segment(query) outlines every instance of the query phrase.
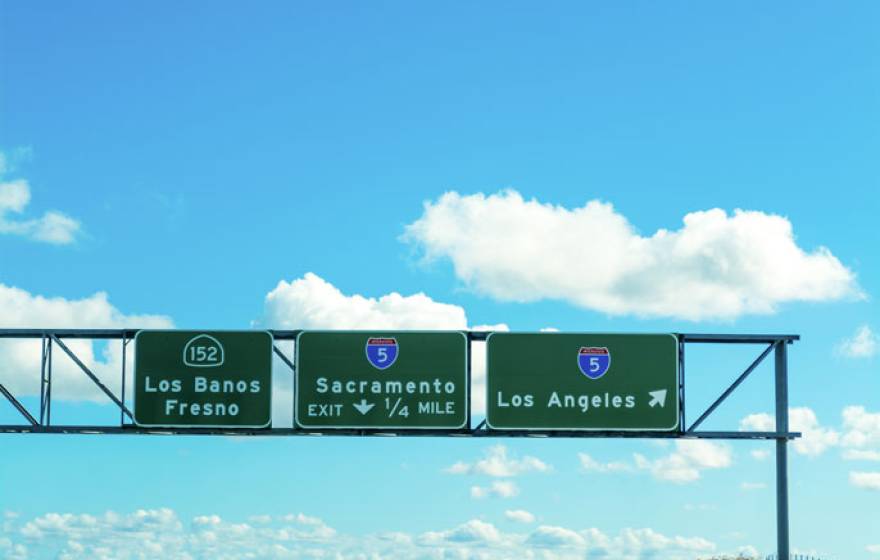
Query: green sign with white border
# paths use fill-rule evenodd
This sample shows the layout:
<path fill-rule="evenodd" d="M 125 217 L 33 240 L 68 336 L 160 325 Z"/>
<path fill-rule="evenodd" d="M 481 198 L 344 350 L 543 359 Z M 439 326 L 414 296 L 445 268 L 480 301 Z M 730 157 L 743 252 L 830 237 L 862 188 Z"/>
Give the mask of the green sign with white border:
<path fill-rule="evenodd" d="M 502 333 L 491 333 L 487 340 L 487 424 L 490 429 L 515 430 L 672 431 L 679 426 L 679 379 L 678 338 L 671 334 L 533 333 Z"/>
<path fill-rule="evenodd" d="M 201 428 L 265 428 L 271 425 L 272 397 L 272 334 L 266 331 L 213 331 L 141 330 L 135 336 L 134 380 L 134 421 L 138 426 L 149 427 Z"/>
<path fill-rule="evenodd" d="M 296 427 L 310 429 L 461 429 L 468 425 L 467 337 L 463 332 L 421 331 L 303 331 L 297 337 L 295 363 L 295 392 L 294 415 Z"/>

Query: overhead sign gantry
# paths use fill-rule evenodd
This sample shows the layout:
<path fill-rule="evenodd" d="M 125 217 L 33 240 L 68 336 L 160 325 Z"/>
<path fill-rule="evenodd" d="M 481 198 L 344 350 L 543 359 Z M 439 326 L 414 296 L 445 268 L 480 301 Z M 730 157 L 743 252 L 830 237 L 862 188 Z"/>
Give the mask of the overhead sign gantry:
<path fill-rule="evenodd" d="M 608 437 L 773 440 L 776 448 L 777 557 L 789 557 L 787 443 L 801 434 L 789 431 L 787 347 L 800 336 L 716 334 L 624 335 L 585 333 L 459 333 L 391 331 L 333 332 L 278 331 L 227 333 L 220 331 L 163 331 L 60 329 L 0 329 L 0 339 L 39 340 L 39 410 L 35 415 L 2 383 L 10 375 L 28 375 L 0 365 L 0 393 L 26 422 L 0 425 L 0 433 L 65 434 L 165 434 L 307 436 L 312 435 L 506 437 L 532 436 L 594 438 Z M 685 347 L 690 344 L 765 344 L 764 350 L 694 422 L 686 423 Z M 120 411 L 119 425 L 57 425 L 52 421 L 53 349 L 58 347 Z M 776 423 L 774 431 L 701 431 L 700 426 L 772 352 L 774 361 Z M 121 340 L 120 396 L 116 394 L 64 341 L 68 339 Z M 296 373 L 294 427 L 271 427 L 271 352 Z M 471 342 L 488 340 L 488 419 L 471 429 L 469 407 Z M 135 415 L 128 407 L 126 396 L 126 353 L 129 343 L 137 337 Z M 276 341 L 298 341 L 294 360 L 280 349 Z M 225 412 L 218 423 L 217 410 Z"/>

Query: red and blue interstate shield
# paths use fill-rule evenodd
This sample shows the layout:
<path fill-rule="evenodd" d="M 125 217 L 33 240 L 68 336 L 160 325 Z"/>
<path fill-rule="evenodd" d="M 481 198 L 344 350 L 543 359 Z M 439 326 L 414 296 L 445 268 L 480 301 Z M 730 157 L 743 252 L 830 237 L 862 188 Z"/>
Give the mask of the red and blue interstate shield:
<path fill-rule="evenodd" d="M 389 338 L 371 337 L 367 339 L 366 348 L 366 356 L 371 365 L 378 369 L 383 370 L 388 368 L 395 362 L 398 355 L 398 344 L 395 338 Z"/>
<path fill-rule="evenodd" d="M 578 367 L 582 373 L 591 379 L 597 379 L 603 376 L 609 370 L 611 358 L 608 348 L 604 347 L 580 347 L 578 354 Z"/>

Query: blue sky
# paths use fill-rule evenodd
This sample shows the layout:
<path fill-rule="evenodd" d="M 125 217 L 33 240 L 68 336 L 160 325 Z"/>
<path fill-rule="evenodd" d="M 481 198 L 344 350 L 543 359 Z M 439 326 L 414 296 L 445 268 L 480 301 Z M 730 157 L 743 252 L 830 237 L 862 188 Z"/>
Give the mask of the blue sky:
<path fill-rule="evenodd" d="M 809 436 L 791 451 L 792 547 L 830 558 L 880 558 L 880 375 L 877 358 L 880 200 L 877 5 L 870 2 L 693 4 L 481 3 L 455 6 L 402 3 L 123 4 L 93 1 L 71 5 L 2 1 L 0 19 L 0 325 L 9 327 L 348 328 L 459 328 L 501 324 L 512 330 L 644 332 L 780 332 L 803 335 L 790 351 L 792 422 Z M 773 550 L 773 462 L 758 453 L 772 444 L 665 445 L 643 441 L 497 440 L 298 438 L 263 439 L 5 435 L 0 438 L 0 554 L 12 558 L 98 557 L 103 546 L 111 557 L 216 557 L 218 545 L 233 559 L 256 549 L 261 556 L 376 553 L 381 557 L 551 557 L 691 558 Z M 689 418 L 712 400 L 761 349 L 702 348 L 688 351 Z M 706 428 L 761 427 L 772 410 L 771 371 L 763 366 Z M 113 422 L 114 412 L 69 368 L 54 412 L 59 422 Z M 38 369 L 26 347 L 0 346 L 0 383 L 32 396 Z M 76 347 L 103 376 L 118 370 L 117 348 Z M 0 422 L 15 421 L 15 411 L 0 402 Z M 455 463 L 467 464 L 466 475 L 446 472 Z"/>

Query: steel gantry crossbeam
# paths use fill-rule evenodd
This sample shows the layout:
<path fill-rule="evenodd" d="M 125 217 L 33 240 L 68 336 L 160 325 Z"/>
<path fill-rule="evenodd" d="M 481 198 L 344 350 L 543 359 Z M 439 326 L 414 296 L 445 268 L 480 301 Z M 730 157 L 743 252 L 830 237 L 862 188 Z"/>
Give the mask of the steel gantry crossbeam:
<path fill-rule="evenodd" d="M 0 363 L 0 395 L 11 404 L 24 421 L 16 424 L 0 424 L 0 433 L 41 434 L 187 435 L 284 436 L 362 436 L 503 438 L 629 438 L 684 439 L 771 440 L 776 441 L 777 547 L 778 558 L 789 558 L 788 509 L 787 442 L 802 435 L 788 430 L 788 369 L 787 346 L 800 339 L 798 335 L 710 334 L 678 333 L 679 399 L 680 404 L 678 429 L 666 432 L 651 431 L 503 430 L 489 428 L 484 419 L 473 428 L 469 420 L 463 429 L 414 430 L 400 429 L 391 430 L 315 429 L 270 427 L 257 429 L 203 428 L 150 428 L 137 426 L 126 403 L 126 367 L 128 346 L 138 333 L 138 329 L 0 329 L 0 340 L 40 340 L 39 413 L 35 416 L 4 383 L 12 376 L 27 376 L 27 372 L 9 370 L 9 364 Z M 717 399 L 688 426 L 686 415 L 685 351 L 687 344 L 761 345 L 765 347 L 749 366 L 736 377 Z M 775 407 L 776 430 L 772 431 L 707 431 L 698 429 L 718 408 L 758 367 L 772 352 L 774 356 Z M 54 347 L 59 348 L 120 412 L 119 423 L 111 425 L 82 425 L 56 424 L 52 422 Z M 64 340 L 118 341 L 121 346 L 120 395 L 116 395 L 77 355 Z M 270 331 L 274 341 L 295 341 L 301 330 L 276 330 Z M 294 356 L 285 354 L 274 342 L 272 351 L 293 374 L 295 367 Z M 473 341 L 486 341 L 492 331 L 466 331 L 469 350 Z M 467 379 L 471 379 L 470 354 L 468 350 Z"/>

